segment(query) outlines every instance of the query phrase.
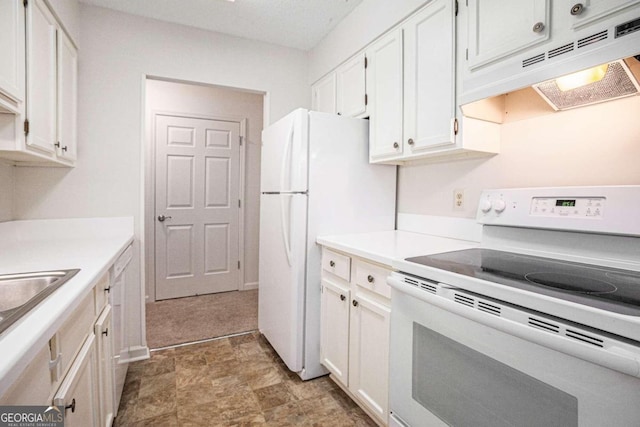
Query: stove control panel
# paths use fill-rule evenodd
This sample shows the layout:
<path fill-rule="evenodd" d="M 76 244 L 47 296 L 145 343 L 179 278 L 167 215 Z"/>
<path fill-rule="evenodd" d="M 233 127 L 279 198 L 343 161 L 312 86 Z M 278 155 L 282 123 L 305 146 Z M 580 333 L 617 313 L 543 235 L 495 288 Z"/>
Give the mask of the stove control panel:
<path fill-rule="evenodd" d="M 559 198 L 540 197 L 533 197 L 530 208 L 530 214 L 534 216 L 568 217 L 597 218 L 601 218 L 604 214 L 604 209 L 606 201 L 604 197 Z"/>
<path fill-rule="evenodd" d="M 484 225 L 529 228 L 623 235 L 640 237 L 640 185 L 621 186 L 518 188 L 486 190 L 482 192 L 476 214 L 477 222 Z"/>

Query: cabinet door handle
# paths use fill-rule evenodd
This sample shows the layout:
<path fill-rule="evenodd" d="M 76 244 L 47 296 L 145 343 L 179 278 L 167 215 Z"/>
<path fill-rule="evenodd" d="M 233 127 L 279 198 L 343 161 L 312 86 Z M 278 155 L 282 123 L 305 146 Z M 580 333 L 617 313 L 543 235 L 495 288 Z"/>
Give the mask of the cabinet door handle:
<path fill-rule="evenodd" d="M 58 141 L 53 145 L 57 148 L 60 148 L 61 145 L 59 141 Z"/>
<path fill-rule="evenodd" d="M 584 10 L 584 5 L 581 3 L 575 3 L 577 4 L 573 5 L 570 11 L 571 15 L 576 16 L 582 14 L 582 13 Z"/>
<path fill-rule="evenodd" d="M 353 300 L 352 303 L 353 306 L 356 307 L 359 305 L 359 304 L 357 300 Z"/>
<path fill-rule="evenodd" d="M 64 152 L 68 151 L 67 150 L 67 146 L 65 146 L 60 149 Z"/>
<path fill-rule="evenodd" d="M 104 288 L 104 290 L 106 293 L 110 293 L 111 286 L 106 287 L 108 288 Z"/>
<path fill-rule="evenodd" d="M 108 330 L 109 332 L 108 327 L 106 330 L 102 332 L 102 335 L 108 336 Z"/>
<path fill-rule="evenodd" d="M 534 25 L 532 29 L 534 33 L 540 33 L 544 30 L 545 26 L 543 22 L 538 22 L 535 24 Z"/>
<path fill-rule="evenodd" d="M 335 267 L 335 263 L 332 259 L 329 263 L 330 267 Z"/>
<path fill-rule="evenodd" d="M 374 277 L 372 275 L 368 275 L 367 280 L 369 283 L 373 283 L 374 281 Z"/>
<path fill-rule="evenodd" d="M 399 148 L 399 146 L 398 142 L 394 142 L 393 144 L 393 148 L 395 149 Z"/>
<path fill-rule="evenodd" d="M 409 145 L 413 145 L 414 144 L 414 140 L 411 138 L 409 138 L 407 142 Z"/>
<path fill-rule="evenodd" d="M 345 295 L 341 294 L 340 296 L 340 300 L 343 301 L 346 299 Z"/>
<path fill-rule="evenodd" d="M 73 414 L 75 412 L 76 404 L 75 398 L 73 398 L 72 401 L 72 403 L 68 405 L 65 405 L 65 411 L 70 408 Z"/>

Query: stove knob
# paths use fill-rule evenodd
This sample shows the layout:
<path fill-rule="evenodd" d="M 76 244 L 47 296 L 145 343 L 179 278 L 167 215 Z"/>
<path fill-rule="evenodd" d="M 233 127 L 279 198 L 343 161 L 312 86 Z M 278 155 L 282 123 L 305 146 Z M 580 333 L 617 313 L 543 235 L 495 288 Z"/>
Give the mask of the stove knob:
<path fill-rule="evenodd" d="M 498 213 L 500 213 L 504 211 L 506 207 L 506 203 L 501 199 L 497 199 L 499 200 L 494 200 L 492 204 L 493 210 Z"/>
<path fill-rule="evenodd" d="M 484 213 L 488 213 L 491 209 L 491 203 L 488 199 L 484 199 L 480 201 L 480 206 L 479 204 L 480 210 Z"/>

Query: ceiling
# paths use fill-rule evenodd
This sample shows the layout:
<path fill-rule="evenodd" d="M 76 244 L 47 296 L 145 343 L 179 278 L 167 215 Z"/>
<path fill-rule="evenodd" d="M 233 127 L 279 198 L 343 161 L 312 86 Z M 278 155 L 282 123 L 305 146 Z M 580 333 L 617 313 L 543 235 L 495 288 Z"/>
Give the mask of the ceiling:
<path fill-rule="evenodd" d="M 80 0 L 81 3 L 112 9 L 127 13 L 227 34 L 303 50 L 311 49 L 363 0 L 237 0 L 233 1 L 223 0 Z"/>

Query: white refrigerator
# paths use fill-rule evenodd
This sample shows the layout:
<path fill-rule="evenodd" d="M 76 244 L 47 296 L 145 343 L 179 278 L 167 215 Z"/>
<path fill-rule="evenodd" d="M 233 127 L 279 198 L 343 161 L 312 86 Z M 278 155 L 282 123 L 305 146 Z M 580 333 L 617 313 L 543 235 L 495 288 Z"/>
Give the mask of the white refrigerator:
<path fill-rule="evenodd" d="M 369 165 L 368 160 L 368 121 L 301 109 L 297 109 L 264 130 L 262 136 L 259 272 L 259 329 L 281 357 L 291 371 L 298 373 L 304 381 L 328 373 L 320 364 L 320 341 L 321 251 L 316 242 L 316 236 L 323 235 L 391 230 L 395 228 L 395 215 L 396 167 L 388 165 Z"/>

